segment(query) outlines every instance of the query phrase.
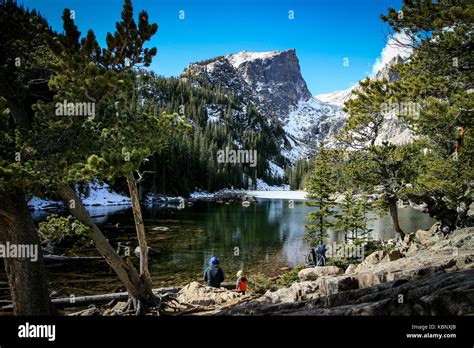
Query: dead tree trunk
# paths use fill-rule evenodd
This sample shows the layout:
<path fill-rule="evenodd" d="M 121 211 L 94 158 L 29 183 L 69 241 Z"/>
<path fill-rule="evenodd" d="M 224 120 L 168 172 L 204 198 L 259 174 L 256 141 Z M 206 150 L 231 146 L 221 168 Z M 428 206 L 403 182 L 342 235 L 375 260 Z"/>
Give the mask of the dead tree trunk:
<path fill-rule="evenodd" d="M 73 216 L 90 228 L 90 236 L 98 250 L 117 275 L 126 288 L 130 296 L 133 300 L 146 305 L 153 306 L 157 306 L 157 298 L 152 291 L 151 284 L 145 279 L 140 276 L 135 268 L 128 259 L 124 260 L 118 255 L 92 219 L 74 190 L 68 186 L 62 186 L 56 191 L 66 205 Z"/>
<path fill-rule="evenodd" d="M 132 207 L 137 234 L 137 237 L 139 245 L 140 251 L 140 275 L 150 278 L 149 268 L 148 263 L 148 249 L 146 237 L 145 230 L 139 198 L 138 193 L 137 184 L 132 172 L 131 171 L 127 177 L 127 181 L 129 189 L 131 199 L 132 203 Z"/>
<path fill-rule="evenodd" d="M 140 252 L 140 277 L 147 287 L 152 287 L 152 283 L 151 276 L 149 272 L 148 259 L 148 247 L 146 238 L 145 229 L 140 203 L 138 195 L 137 183 L 132 172 L 127 175 L 127 181 L 130 195 L 132 203 L 132 210 L 133 212 Z M 139 303 L 137 310 L 137 314 L 143 314 L 145 308 Z"/>
<path fill-rule="evenodd" d="M 24 193 L 21 190 L 17 189 L 10 193 L 6 193 L 0 197 L 0 244 L 8 243 L 16 247 L 23 245 L 35 248 L 35 252 L 37 252 L 37 260 L 33 260 L 29 258 L 5 258 L 5 267 L 12 298 L 14 314 L 24 316 L 48 316 L 54 314 L 54 310 L 49 297 L 48 286 L 39 237 L 27 206 Z"/>

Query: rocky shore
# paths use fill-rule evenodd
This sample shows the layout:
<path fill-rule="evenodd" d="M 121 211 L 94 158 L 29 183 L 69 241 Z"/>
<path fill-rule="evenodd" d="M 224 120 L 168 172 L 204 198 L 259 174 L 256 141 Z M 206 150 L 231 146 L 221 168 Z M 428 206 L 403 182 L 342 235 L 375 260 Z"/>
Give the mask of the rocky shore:
<path fill-rule="evenodd" d="M 255 287 L 242 296 L 233 291 L 233 284 L 225 284 L 219 289 L 212 288 L 195 281 L 182 287 L 154 289 L 155 294 L 161 297 L 164 313 L 171 315 L 294 315 L 306 316 L 341 315 L 474 315 L 474 227 L 459 229 L 446 236 L 439 230 L 439 224 L 435 224 L 430 230 L 408 234 L 403 241 L 385 243 L 382 250 L 375 251 L 357 265 L 351 264 L 344 269 L 336 266 L 330 266 L 302 269 L 297 273 L 293 270 L 293 277 L 297 279 L 288 286 L 278 286 L 270 279 L 256 279 L 259 290 Z M 120 315 L 134 315 L 132 311 L 125 310 L 128 296 L 126 292 L 120 293 L 81 297 L 77 299 L 78 306 L 71 307 L 69 299 L 54 299 L 55 305 L 66 308 L 65 314 L 82 316 L 99 315 L 111 316 Z"/>
<path fill-rule="evenodd" d="M 290 286 L 267 292 L 263 295 L 253 295 L 239 296 L 233 291 L 222 289 L 213 289 L 195 282 L 187 285 L 176 294 L 179 303 L 200 307 L 192 312 L 201 315 L 470 315 L 474 314 L 474 227 L 460 229 L 447 236 L 442 235 L 437 224 L 428 231 L 420 231 L 407 235 L 405 239 L 387 249 L 374 252 L 358 265 L 351 265 L 345 269 L 333 266 L 302 269 L 298 275 L 299 280 Z"/>

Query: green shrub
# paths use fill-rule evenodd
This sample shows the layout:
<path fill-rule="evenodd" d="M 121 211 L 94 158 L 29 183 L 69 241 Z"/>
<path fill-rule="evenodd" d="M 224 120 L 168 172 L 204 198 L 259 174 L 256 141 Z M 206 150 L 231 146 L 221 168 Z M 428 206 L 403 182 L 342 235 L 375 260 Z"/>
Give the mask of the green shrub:
<path fill-rule="evenodd" d="M 347 268 L 350 264 L 354 264 L 356 265 L 361 262 L 357 260 L 359 259 L 349 258 L 328 258 L 325 265 L 328 266 L 335 266 L 339 267 L 343 269 L 347 269 Z"/>
<path fill-rule="evenodd" d="M 384 246 L 381 241 L 377 240 L 366 242 L 368 243 L 364 245 L 364 258 L 368 256 L 373 253 L 373 252 L 382 250 L 388 252 L 394 249 L 395 248 L 395 244 L 387 244 Z"/>
<path fill-rule="evenodd" d="M 54 214 L 47 217 L 45 221 L 39 223 L 38 228 L 40 237 L 42 241 L 49 241 L 50 244 L 55 245 L 67 245 L 77 247 L 87 247 L 93 245 L 93 241 L 89 238 L 89 228 L 79 221 L 71 216 L 63 217 Z"/>
<path fill-rule="evenodd" d="M 263 294 L 267 291 L 269 290 L 273 291 L 278 289 L 277 288 L 276 284 L 269 280 L 264 274 L 259 273 L 249 277 L 249 280 L 248 289 L 257 294 Z"/>
<path fill-rule="evenodd" d="M 277 281 L 277 284 L 285 287 L 290 286 L 295 282 L 299 281 L 298 275 L 299 271 L 300 271 L 305 268 L 305 264 L 300 264 L 296 266 L 291 270 L 287 272 L 282 274 Z"/>

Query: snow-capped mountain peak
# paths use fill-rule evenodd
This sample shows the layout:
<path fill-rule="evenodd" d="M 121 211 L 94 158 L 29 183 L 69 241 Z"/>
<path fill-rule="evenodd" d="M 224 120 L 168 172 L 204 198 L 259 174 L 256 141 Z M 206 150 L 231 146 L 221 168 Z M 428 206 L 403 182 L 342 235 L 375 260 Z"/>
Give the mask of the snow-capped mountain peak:
<path fill-rule="evenodd" d="M 243 51 L 233 54 L 226 55 L 225 57 L 236 69 L 242 64 L 250 61 L 270 59 L 282 53 L 282 51 L 278 51 L 274 50 L 276 51 L 263 52 Z"/>

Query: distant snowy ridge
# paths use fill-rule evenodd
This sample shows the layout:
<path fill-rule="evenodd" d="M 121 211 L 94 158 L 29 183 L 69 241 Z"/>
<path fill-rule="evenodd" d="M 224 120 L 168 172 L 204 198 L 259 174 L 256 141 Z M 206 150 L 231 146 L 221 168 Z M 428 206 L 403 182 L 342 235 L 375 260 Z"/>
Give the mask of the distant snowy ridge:
<path fill-rule="evenodd" d="M 353 91 L 360 89 L 360 87 L 358 83 L 348 89 L 344 90 L 339 90 L 331 93 L 316 95 L 315 98 L 320 101 L 333 105 L 340 106 L 338 107 L 343 108 L 345 102 L 352 98 L 354 98 Z"/>

